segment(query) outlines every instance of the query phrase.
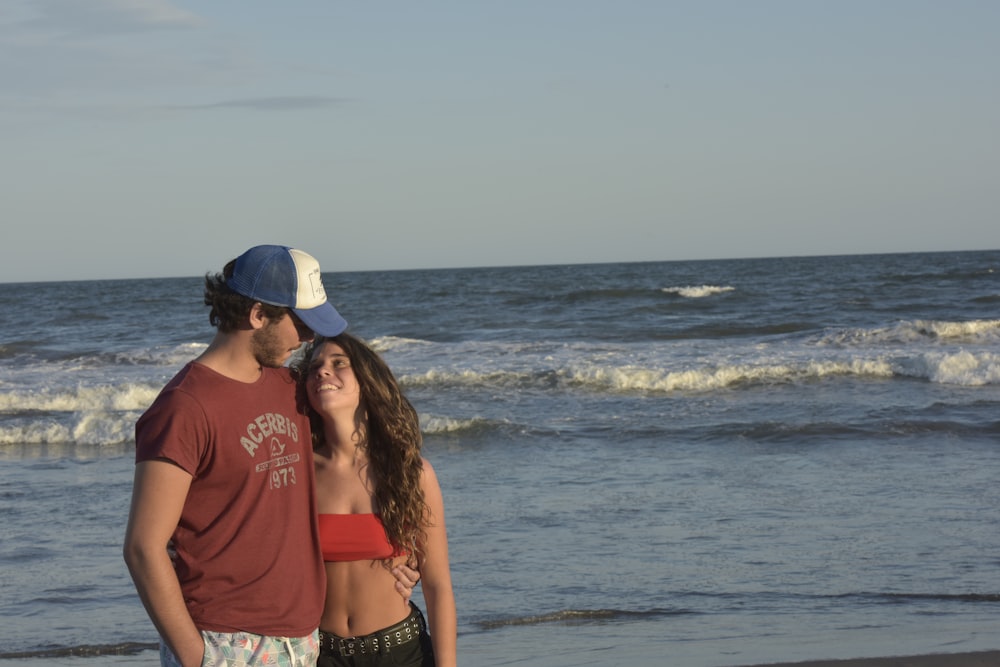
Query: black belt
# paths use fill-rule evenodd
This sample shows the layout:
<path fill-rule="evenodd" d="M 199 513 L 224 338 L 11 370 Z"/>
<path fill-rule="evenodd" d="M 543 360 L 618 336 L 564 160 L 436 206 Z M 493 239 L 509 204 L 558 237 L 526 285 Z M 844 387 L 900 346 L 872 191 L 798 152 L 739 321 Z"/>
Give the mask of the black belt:
<path fill-rule="evenodd" d="M 414 605 L 411 614 L 400 623 L 365 636 L 357 637 L 341 637 L 335 634 L 319 630 L 319 642 L 321 651 L 328 652 L 345 656 L 388 653 L 392 647 L 398 647 L 416 639 L 426 630 L 426 625 L 423 615 Z"/>

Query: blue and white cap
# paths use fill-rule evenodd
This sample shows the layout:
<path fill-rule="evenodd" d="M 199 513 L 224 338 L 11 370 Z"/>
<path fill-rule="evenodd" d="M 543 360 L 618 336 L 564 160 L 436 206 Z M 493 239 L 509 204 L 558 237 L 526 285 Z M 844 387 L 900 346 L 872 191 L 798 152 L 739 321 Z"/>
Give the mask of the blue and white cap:
<path fill-rule="evenodd" d="M 323 336 L 335 336 L 347 329 L 347 322 L 327 300 L 326 293 L 322 284 L 319 263 L 314 257 L 300 250 L 278 245 L 260 245 L 249 249 L 236 259 L 232 276 L 226 280 L 227 286 L 235 292 L 260 302 L 289 308 L 314 332 Z"/>

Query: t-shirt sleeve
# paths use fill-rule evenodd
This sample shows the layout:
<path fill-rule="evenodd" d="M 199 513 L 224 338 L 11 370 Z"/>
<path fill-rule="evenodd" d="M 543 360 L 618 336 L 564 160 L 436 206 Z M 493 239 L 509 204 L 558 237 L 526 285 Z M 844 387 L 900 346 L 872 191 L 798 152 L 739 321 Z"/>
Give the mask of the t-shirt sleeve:
<path fill-rule="evenodd" d="M 136 423 L 136 462 L 163 459 L 169 460 L 196 478 L 207 449 L 211 446 L 206 416 L 199 402 L 182 390 L 168 389 L 162 393 Z"/>

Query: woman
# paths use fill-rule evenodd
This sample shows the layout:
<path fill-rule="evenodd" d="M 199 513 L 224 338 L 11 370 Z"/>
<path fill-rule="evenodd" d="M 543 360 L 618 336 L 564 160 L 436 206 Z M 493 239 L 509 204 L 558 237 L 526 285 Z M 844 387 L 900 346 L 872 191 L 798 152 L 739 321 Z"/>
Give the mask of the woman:
<path fill-rule="evenodd" d="M 327 579 L 326 601 L 320 625 L 321 667 L 368 665 L 456 665 L 456 611 L 450 575 L 442 493 L 432 466 L 420 456 L 421 438 L 418 417 L 385 362 L 364 342 L 346 333 L 332 338 L 318 338 L 308 346 L 298 367 L 300 387 L 308 403 L 312 426 L 319 522 Z M 415 564 L 421 577 L 429 627 L 419 609 L 410 602 L 401 601 L 391 569 L 401 563 Z"/>

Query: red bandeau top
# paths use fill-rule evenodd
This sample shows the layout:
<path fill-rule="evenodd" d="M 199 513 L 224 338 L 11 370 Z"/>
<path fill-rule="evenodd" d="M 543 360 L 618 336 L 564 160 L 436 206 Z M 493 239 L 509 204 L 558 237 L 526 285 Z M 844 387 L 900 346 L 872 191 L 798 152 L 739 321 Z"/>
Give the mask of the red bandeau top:
<path fill-rule="evenodd" d="M 321 547 L 324 561 L 336 562 L 366 560 L 380 560 L 403 555 L 387 538 L 383 524 L 376 514 L 318 514 Z"/>

